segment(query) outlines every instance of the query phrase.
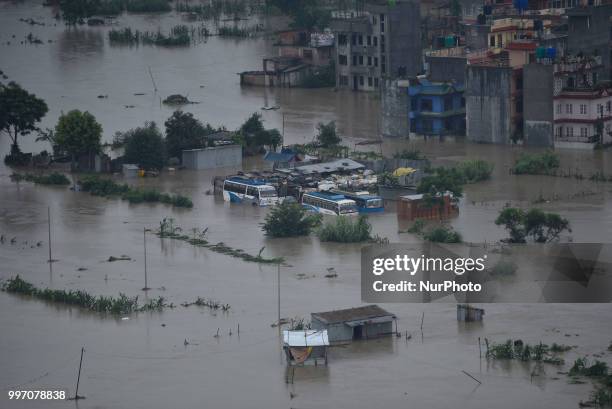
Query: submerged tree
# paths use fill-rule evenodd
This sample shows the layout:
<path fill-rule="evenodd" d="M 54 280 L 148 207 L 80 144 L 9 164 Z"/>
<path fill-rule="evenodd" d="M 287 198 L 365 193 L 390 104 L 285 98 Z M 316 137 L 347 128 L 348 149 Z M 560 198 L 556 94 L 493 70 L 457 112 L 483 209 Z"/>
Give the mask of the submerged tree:
<path fill-rule="evenodd" d="M 155 122 L 147 122 L 143 127 L 139 127 L 128 131 L 124 134 L 125 147 L 124 160 L 127 163 L 131 163 L 139 165 L 142 169 L 153 169 L 158 170 L 162 168 L 164 163 L 164 144 L 162 135 Z"/>
<path fill-rule="evenodd" d="M 71 156 L 73 169 L 79 155 L 97 153 L 100 151 L 101 143 L 102 127 L 91 113 L 77 110 L 73 110 L 61 115 L 55 128 L 55 139 L 58 149 L 66 152 Z"/>
<path fill-rule="evenodd" d="M 563 231 L 572 232 L 568 220 L 555 213 L 547 213 L 539 209 L 531 209 L 526 212 L 520 209 L 508 207 L 502 210 L 495 221 L 496 225 L 503 225 L 508 232 L 510 236 L 506 241 L 510 243 L 525 243 L 529 237 L 535 242 L 540 243 L 545 243 L 554 241 L 559 239 L 560 235 Z"/>
<path fill-rule="evenodd" d="M 316 138 L 318 142 L 322 147 L 327 148 L 333 147 L 338 145 L 342 140 L 337 134 L 335 121 L 331 121 L 326 124 L 320 122 L 317 126 L 318 134 L 317 132 Z"/>
<path fill-rule="evenodd" d="M 321 215 L 308 213 L 300 204 L 285 202 L 272 208 L 270 212 L 266 215 L 265 221 L 262 225 L 262 229 L 266 235 L 273 237 L 291 237 L 308 235 L 312 229 L 320 225 L 321 221 Z"/>
<path fill-rule="evenodd" d="M 218 131 L 208 124 L 204 126 L 198 119 L 194 117 L 192 113 L 187 113 L 177 110 L 172 115 L 165 123 L 166 133 L 166 150 L 169 158 L 177 158 L 181 160 L 183 150 L 201 148 L 206 146 L 206 136 Z"/>
<path fill-rule="evenodd" d="M 48 110 L 45 101 L 28 92 L 13 81 L 6 85 L 0 84 L 0 132 L 7 133 L 11 141 L 11 146 L 10 153 L 5 159 L 6 164 L 20 164 L 21 151 L 18 142 L 18 137 L 27 135 L 35 131 L 39 131 L 37 124 L 46 114 Z"/>

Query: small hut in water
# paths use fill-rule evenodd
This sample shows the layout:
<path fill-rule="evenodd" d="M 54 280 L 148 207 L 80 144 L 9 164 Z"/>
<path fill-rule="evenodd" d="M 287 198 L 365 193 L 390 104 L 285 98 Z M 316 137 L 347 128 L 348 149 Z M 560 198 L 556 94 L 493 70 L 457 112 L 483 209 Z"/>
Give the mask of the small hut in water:
<path fill-rule="evenodd" d="M 295 331 L 283 330 L 283 349 L 286 355 L 287 365 L 291 366 L 296 365 L 302 365 L 311 363 L 317 366 L 320 360 L 327 366 L 327 349 L 329 345 L 328 335 L 326 330 L 303 330 Z"/>
<path fill-rule="evenodd" d="M 331 343 L 346 343 L 356 339 L 371 339 L 394 334 L 393 328 L 393 324 L 396 320 L 396 316 L 376 305 L 367 305 L 361 307 L 315 313 L 311 313 L 311 320 L 313 329 L 326 330 L 329 334 L 329 339 Z"/>
<path fill-rule="evenodd" d="M 482 321 L 483 317 L 485 313 L 484 309 L 474 307 L 468 304 L 457 304 L 457 320 L 460 321 L 470 322 L 473 321 Z"/>

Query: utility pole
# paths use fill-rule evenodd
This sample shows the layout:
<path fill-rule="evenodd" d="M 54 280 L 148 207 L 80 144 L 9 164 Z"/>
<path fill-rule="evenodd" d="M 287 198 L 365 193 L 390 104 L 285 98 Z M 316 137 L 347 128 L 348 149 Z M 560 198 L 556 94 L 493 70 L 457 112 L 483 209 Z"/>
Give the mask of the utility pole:
<path fill-rule="evenodd" d="M 78 375 L 77 379 L 75 395 L 73 399 L 76 400 L 86 398 L 83 396 L 79 396 L 78 393 L 82 364 L 83 361 L 84 347 L 82 347 L 81 352 L 79 367 L 78 371 Z"/>
<path fill-rule="evenodd" d="M 143 238 L 144 258 L 144 286 L 143 291 L 147 291 L 149 290 L 147 276 L 147 258 L 146 237 L 146 227 L 144 227 L 143 230 Z"/>
<path fill-rule="evenodd" d="M 51 263 L 53 262 L 52 256 L 51 239 L 51 223 L 50 208 L 48 205 L 48 262 Z"/>
<path fill-rule="evenodd" d="M 280 263 L 278 263 L 277 268 L 277 287 L 278 315 L 278 319 L 277 323 L 278 325 L 279 331 L 280 333 L 281 323 L 281 311 L 280 313 L 281 302 L 280 293 L 281 295 L 280 280 Z"/>

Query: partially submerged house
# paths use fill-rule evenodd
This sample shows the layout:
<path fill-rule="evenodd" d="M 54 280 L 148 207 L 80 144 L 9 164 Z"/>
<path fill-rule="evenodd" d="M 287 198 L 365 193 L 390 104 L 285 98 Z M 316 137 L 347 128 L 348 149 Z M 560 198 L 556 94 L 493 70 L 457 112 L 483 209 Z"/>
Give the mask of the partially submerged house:
<path fill-rule="evenodd" d="M 242 165 L 242 146 L 235 144 L 231 145 L 223 145 L 205 148 L 184 150 L 182 152 L 182 163 L 186 169 L 198 170 L 215 168 L 220 167 L 238 167 Z"/>
<path fill-rule="evenodd" d="M 283 349 L 285 353 L 287 361 L 287 365 L 291 366 L 296 365 L 302 365 L 310 363 L 317 365 L 321 361 L 327 366 L 327 349 L 330 344 L 328 337 L 328 332 L 325 330 L 301 330 L 297 331 L 283 330 Z"/>
<path fill-rule="evenodd" d="M 356 339 L 369 339 L 394 334 L 393 324 L 396 320 L 396 316 L 377 305 L 368 305 L 362 307 L 315 313 L 311 313 L 311 324 L 313 329 L 318 330 L 326 330 L 330 343 L 336 343 L 349 342 Z"/>

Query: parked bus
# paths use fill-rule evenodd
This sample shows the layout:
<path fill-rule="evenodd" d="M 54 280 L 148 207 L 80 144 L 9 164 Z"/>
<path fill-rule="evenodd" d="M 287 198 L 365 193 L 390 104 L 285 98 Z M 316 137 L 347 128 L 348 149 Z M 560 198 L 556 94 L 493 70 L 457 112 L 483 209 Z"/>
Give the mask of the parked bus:
<path fill-rule="evenodd" d="M 384 212 L 384 204 L 383 199 L 379 196 L 369 194 L 369 192 L 354 192 L 334 191 L 335 193 L 340 194 L 344 196 L 348 199 L 354 200 L 358 209 L 359 213 L 365 213 Z"/>
<path fill-rule="evenodd" d="M 263 182 L 251 179 L 235 177 L 224 180 L 223 188 L 223 195 L 224 201 L 235 203 L 245 202 L 260 206 L 267 206 L 276 204 L 279 200 L 278 193 L 274 187 Z"/>
<path fill-rule="evenodd" d="M 333 215 L 354 215 L 358 214 L 358 210 L 355 201 L 347 198 L 342 195 L 326 193 L 327 192 L 309 192 L 302 195 L 302 206 L 308 210 L 319 213 Z"/>

